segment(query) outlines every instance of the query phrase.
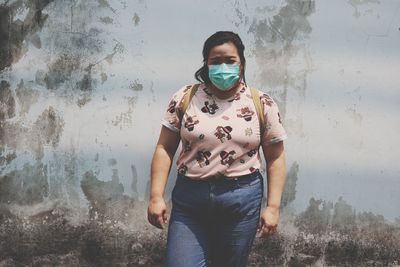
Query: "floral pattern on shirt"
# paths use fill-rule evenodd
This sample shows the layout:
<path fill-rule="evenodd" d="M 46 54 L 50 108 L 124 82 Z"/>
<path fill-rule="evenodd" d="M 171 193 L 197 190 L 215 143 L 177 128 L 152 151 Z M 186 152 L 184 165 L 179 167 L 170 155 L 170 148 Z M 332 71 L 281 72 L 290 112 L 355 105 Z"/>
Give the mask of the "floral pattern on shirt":
<path fill-rule="evenodd" d="M 286 139 L 287 137 L 279 112 L 278 106 L 271 96 L 259 90 L 260 101 L 263 107 L 265 126 L 264 135 L 260 136 L 259 122 L 249 87 L 243 86 L 238 92 L 228 99 L 219 99 L 202 83 L 191 100 L 184 116 L 180 119 L 177 114 L 182 112 L 182 99 L 191 86 L 187 85 L 175 92 L 168 104 L 162 123 L 166 127 L 175 132 L 181 133 L 182 149 L 177 160 L 178 172 L 189 177 L 198 178 L 206 178 L 212 175 L 221 174 L 229 177 L 248 174 L 262 167 L 259 149 L 260 144 L 265 147 L 269 145 Z"/>

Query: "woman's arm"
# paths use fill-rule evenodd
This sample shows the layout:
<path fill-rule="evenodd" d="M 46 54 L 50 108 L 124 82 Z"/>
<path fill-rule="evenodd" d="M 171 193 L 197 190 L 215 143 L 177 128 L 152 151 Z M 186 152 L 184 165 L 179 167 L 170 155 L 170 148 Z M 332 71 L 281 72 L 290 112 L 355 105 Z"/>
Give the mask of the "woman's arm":
<path fill-rule="evenodd" d="M 150 223 L 158 228 L 163 229 L 165 224 L 167 223 L 167 217 L 166 213 L 167 211 L 165 202 L 163 197 L 168 177 L 175 153 L 180 141 L 180 134 L 171 130 L 164 126 L 162 127 L 160 135 L 153 157 L 151 165 L 151 183 L 150 196 L 148 210 L 148 219 Z"/>
<path fill-rule="evenodd" d="M 259 231 L 262 230 L 261 237 L 265 237 L 275 232 L 279 221 L 279 211 L 286 178 L 286 174 L 285 157 L 283 141 L 265 146 L 263 146 L 263 151 L 267 165 L 267 177 L 268 185 L 267 198 L 266 200 L 267 206 L 262 213 L 260 220 Z"/>

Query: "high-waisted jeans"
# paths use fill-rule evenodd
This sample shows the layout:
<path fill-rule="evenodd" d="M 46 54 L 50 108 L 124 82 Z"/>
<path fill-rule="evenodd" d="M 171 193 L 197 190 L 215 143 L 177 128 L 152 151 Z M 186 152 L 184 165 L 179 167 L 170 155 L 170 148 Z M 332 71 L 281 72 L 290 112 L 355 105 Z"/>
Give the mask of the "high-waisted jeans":
<path fill-rule="evenodd" d="M 239 177 L 237 179 L 227 178 L 200 180 L 194 180 L 179 174 L 172 192 L 172 208 L 168 228 L 166 258 L 166 267 L 228 266 L 233 267 L 241 267 L 246 266 L 251 248 L 256 234 L 260 216 L 261 205 L 264 192 L 263 176 L 257 171 L 251 174 Z"/>

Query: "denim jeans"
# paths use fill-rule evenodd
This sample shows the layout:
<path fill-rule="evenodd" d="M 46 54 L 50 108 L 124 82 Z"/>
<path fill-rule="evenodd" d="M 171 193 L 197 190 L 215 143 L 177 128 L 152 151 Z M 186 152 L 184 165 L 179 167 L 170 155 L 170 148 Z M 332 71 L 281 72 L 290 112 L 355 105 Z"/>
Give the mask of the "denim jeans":
<path fill-rule="evenodd" d="M 175 267 L 218 266 L 241 267 L 246 266 L 251 248 L 256 234 L 260 216 L 261 205 L 264 192 L 263 176 L 257 171 L 251 174 L 239 177 L 237 179 L 225 178 L 206 180 L 194 180 L 179 174 L 172 192 L 172 208 L 168 227 L 166 257 L 166 267 Z"/>

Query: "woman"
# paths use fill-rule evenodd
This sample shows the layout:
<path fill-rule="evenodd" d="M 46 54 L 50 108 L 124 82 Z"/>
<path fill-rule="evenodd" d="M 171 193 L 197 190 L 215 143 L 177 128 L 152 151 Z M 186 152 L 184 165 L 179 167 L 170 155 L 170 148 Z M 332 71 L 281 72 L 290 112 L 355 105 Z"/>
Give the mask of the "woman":
<path fill-rule="evenodd" d="M 203 50 L 203 65 L 194 75 L 200 83 L 185 111 L 182 104 L 185 95 L 194 87 L 186 86 L 177 91 L 172 97 L 165 115 L 158 143 L 153 157 L 151 169 L 151 189 L 148 210 L 148 221 L 162 230 L 167 222 L 167 211 L 163 196 L 172 161 L 179 143 L 182 139 L 182 149 L 177 160 L 178 176 L 172 192 L 172 207 L 167 239 L 166 266 L 211 266 L 246 266 L 253 241 L 258 230 L 262 238 L 276 232 L 279 218 L 279 209 L 285 181 L 285 162 L 283 141 L 287 136 L 280 120 L 278 107 L 271 97 L 259 91 L 265 123 L 265 130 L 261 131 L 251 92 L 245 81 L 245 67 L 244 46 L 239 36 L 233 32 L 221 31 L 214 34 L 206 40 Z M 261 213 L 261 204 L 264 193 L 263 178 L 259 171 L 261 164 L 259 149 L 261 145 L 267 164 L 268 190 L 266 196 L 266 207 Z"/>

